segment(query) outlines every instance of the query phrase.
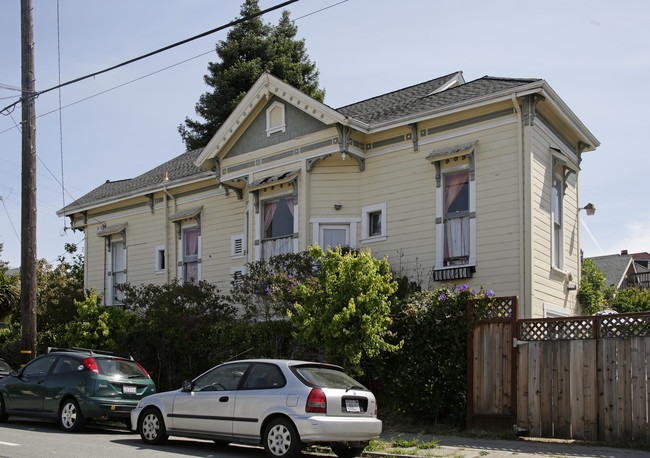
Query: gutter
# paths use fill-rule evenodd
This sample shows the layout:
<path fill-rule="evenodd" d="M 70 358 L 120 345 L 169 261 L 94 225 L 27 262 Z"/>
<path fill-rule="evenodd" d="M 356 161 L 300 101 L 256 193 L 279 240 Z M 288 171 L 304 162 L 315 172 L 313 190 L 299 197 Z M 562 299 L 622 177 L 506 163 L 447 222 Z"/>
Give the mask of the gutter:
<path fill-rule="evenodd" d="M 163 186 L 164 200 L 164 236 L 165 258 L 165 268 L 166 282 L 169 283 L 170 281 L 170 271 L 169 267 L 170 253 L 170 249 L 168 239 L 168 197 L 172 199 L 174 203 L 174 212 L 176 212 L 176 207 L 177 205 L 176 198 L 172 195 L 169 192 L 166 185 Z"/>

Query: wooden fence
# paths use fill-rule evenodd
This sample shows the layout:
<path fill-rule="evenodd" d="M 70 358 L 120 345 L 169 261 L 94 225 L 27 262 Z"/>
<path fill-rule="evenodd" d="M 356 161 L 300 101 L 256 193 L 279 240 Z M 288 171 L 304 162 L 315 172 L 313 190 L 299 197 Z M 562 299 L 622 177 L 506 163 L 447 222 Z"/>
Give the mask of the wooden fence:
<path fill-rule="evenodd" d="M 531 436 L 596 440 L 650 440 L 649 414 L 650 404 L 650 313 L 625 314 L 552 319 L 517 319 L 517 298 L 499 298 L 494 308 L 476 310 L 476 304 L 470 304 L 468 315 L 475 323 L 468 342 L 468 428 L 503 428 L 515 426 L 528 431 Z"/>

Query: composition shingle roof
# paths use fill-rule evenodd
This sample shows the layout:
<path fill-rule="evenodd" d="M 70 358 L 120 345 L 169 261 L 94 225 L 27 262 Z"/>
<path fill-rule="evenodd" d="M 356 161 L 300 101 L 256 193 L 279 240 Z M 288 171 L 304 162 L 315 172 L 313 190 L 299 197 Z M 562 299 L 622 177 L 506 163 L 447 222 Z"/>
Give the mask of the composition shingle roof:
<path fill-rule="evenodd" d="M 485 77 L 443 90 L 439 90 L 461 72 L 457 72 L 336 109 L 339 113 L 372 126 L 388 123 L 409 116 L 427 113 L 464 103 L 483 97 L 500 93 L 541 80 L 537 79 L 524 79 Z M 210 175 L 212 172 L 196 167 L 193 161 L 202 153 L 200 149 L 187 152 L 134 178 L 115 181 L 108 181 L 59 211 L 60 214 L 68 214 L 83 208 L 107 202 L 160 187 L 165 172 L 168 172 L 169 181 L 180 180 L 184 178 L 197 177 L 203 174 Z"/>
<path fill-rule="evenodd" d="M 608 287 L 613 285 L 618 287 L 628 271 L 629 267 L 632 262 L 632 255 L 617 255 L 608 255 L 589 258 L 593 260 L 594 264 L 605 274 L 605 286 Z"/>
<path fill-rule="evenodd" d="M 213 173 L 194 165 L 194 161 L 202 150 L 198 149 L 186 152 L 134 178 L 112 181 L 108 180 L 104 183 L 64 208 L 62 212 L 67 214 L 90 205 L 97 204 L 151 189 L 158 189 L 163 182 L 166 172 L 169 181 L 179 180 L 204 174 L 209 175 Z"/>

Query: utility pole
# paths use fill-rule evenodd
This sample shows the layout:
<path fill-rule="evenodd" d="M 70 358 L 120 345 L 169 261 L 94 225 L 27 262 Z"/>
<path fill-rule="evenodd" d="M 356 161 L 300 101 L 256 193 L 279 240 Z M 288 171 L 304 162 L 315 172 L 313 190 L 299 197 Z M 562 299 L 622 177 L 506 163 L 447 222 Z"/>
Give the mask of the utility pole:
<path fill-rule="evenodd" d="M 32 0 L 21 0 L 21 48 L 22 66 L 21 70 L 22 92 L 22 172 L 21 223 L 21 352 L 27 356 L 27 361 L 36 356 L 36 301 L 37 297 L 36 278 L 36 193 L 35 96 L 34 54 L 32 6 Z"/>

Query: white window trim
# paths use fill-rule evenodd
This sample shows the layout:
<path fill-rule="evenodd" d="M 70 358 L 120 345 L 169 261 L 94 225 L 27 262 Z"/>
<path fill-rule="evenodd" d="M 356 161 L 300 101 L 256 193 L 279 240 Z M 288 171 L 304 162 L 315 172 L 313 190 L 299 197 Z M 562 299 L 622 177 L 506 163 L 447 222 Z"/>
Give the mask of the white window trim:
<path fill-rule="evenodd" d="M 159 245 L 155 247 L 154 264 L 154 270 L 155 274 L 162 274 L 166 272 L 166 269 L 160 265 L 161 255 L 166 265 L 166 256 L 165 249 L 164 245 Z"/>
<path fill-rule="evenodd" d="M 231 259 L 239 259 L 244 258 L 246 251 L 246 241 L 245 234 L 239 234 L 231 236 Z M 238 252 L 237 247 L 237 243 L 238 239 L 240 241 L 239 245 L 241 248 Z"/>
<path fill-rule="evenodd" d="M 436 255 L 435 270 L 439 270 L 452 269 L 461 267 L 476 266 L 476 217 L 469 216 L 470 228 L 470 253 L 468 263 L 464 265 L 444 266 L 444 202 L 444 178 L 443 176 L 442 185 L 436 189 L 436 220 L 441 222 L 436 222 Z M 476 215 L 476 180 L 469 179 L 469 215 Z M 469 165 L 461 165 L 459 166 L 447 167 L 442 170 L 442 175 L 457 173 L 465 170 L 469 171 Z"/>
<path fill-rule="evenodd" d="M 264 222 L 263 224 L 264 206 L 266 202 L 294 196 L 293 230 L 293 248 L 292 253 L 298 253 L 299 227 L 299 222 L 300 218 L 298 200 L 293 193 L 279 193 L 260 198 L 259 204 L 259 212 L 256 213 L 255 222 L 255 246 L 254 248 L 256 261 L 262 260 L 262 242 L 264 241 L 263 232 Z"/>
<path fill-rule="evenodd" d="M 122 251 L 124 258 L 125 272 L 128 268 L 127 263 L 128 262 L 127 249 L 124 238 L 122 237 L 117 237 L 115 238 L 111 238 L 108 242 L 111 246 L 108 258 L 108 271 L 110 274 L 108 277 L 107 305 L 115 305 L 115 276 L 113 258 L 116 249 L 115 245 L 118 243 L 122 243 Z M 125 284 L 128 280 L 128 276 L 125 280 Z"/>
<path fill-rule="evenodd" d="M 312 225 L 312 244 L 317 245 L 320 241 L 320 231 L 321 225 L 326 225 L 330 226 L 339 225 L 345 225 L 349 226 L 349 247 L 353 249 L 357 247 L 357 224 L 362 220 L 359 218 L 352 217 L 348 218 L 323 217 L 325 218 L 311 218 L 310 222 Z"/>
<path fill-rule="evenodd" d="M 387 206 L 385 202 L 384 203 L 376 204 L 362 207 L 361 230 L 361 243 L 367 243 L 383 241 L 387 239 L 386 232 L 387 234 L 386 222 L 387 218 L 386 211 Z M 381 211 L 381 234 L 372 237 L 368 235 L 369 231 L 369 215 L 377 211 Z"/>
<path fill-rule="evenodd" d="M 269 106 L 266 111 L 266 132 L 268 138 L 272 133 L 280 132 L 285 132 L 286 128 L 285 105 L 277 101 Z M 281 125 L 271 126 L 271 112 L 278 107 L 279 107 L 281 111 Z"/>
<path fill-rule="evenodd" d="M 184 262 L 184 245 L 183 247 L 184 239 L 184 231 L 186 230 L 199 229 L 198 224 L 189 224 L 181 227 L 181 236 L 178 242 L 178 246 L 177 250 L 178 256 L 177 261 L 178 259 L 177 279 L 182 283 L 184 283 L 184 274 L 183 270 Z M 202 278 L 202 264 L 201 260 L 202 246 L 202 233 L 203 232 L 199 231 L 198 238 L 198 245 L 197 249 L 198 253 L 197 262 L 198 263 L 197 270 L 197 274 L 199 282 Z"/>

